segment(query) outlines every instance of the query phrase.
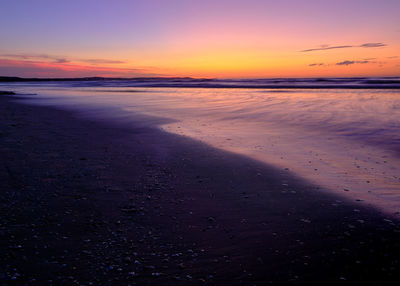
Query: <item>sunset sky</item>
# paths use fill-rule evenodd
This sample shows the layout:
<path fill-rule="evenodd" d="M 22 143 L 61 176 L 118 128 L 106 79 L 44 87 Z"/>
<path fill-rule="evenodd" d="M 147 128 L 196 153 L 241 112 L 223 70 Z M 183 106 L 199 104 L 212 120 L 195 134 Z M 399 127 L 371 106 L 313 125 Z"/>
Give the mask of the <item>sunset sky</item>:
<path fill-rule="evenodd" d="M 0 76 L 49 77 L 111 76 L 124 77 L 147 76 L 180 76 L 228 78 L 339 76 L 400 76 L 400 0 L 394 0 L 250 0 L 204 0 L 200 1 L 182 0 L 73 0 L 65 1 L 43 0 L 2 0 L 0 4 Z"/>

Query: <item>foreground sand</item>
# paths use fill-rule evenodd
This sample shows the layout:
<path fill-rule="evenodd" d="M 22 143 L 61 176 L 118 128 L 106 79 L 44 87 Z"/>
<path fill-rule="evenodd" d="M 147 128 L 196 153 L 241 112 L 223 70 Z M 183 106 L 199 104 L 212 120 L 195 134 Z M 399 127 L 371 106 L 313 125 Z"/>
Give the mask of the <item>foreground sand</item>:
<path fill-rule="evenodd" d="M 397 285 L 400 281 L 400 231 L 398 222 L 373 210 L 332 195 L 293 176 L 289 170 L 279 170 L 237 155 L 210 148 L 197 142 L 133 122 L 118 125 L 79 119 L 71 113 L 46 107 L 29 106 L 11 101 L 9 96 L 0 94 L 0 282 L 6 285 L 257 285 L 342 285 Z"/>

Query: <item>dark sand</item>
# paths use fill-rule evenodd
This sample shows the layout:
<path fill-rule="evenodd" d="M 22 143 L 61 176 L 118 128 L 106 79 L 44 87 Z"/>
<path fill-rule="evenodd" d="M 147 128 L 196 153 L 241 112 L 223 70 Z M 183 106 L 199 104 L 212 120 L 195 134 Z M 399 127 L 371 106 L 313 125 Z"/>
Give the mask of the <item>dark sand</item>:
<path fill-rule="evenodd" d="M 13 102 L 15 98 L 2 94 L 0 99 L 0 282 L 5 285 L 271 285 L 400 285 L 400 234 L 398 222 L 364 206 L 362 202 L 351 202 L 322 190 L 293 176 L 289 170 L 278 170 L 241 156 L 217 150 L 187 138 L 162 132 L 157 129 L 132 122 L 119 125 L 80 119 L 73 113 L 46 107 L 31 106 Z"/>

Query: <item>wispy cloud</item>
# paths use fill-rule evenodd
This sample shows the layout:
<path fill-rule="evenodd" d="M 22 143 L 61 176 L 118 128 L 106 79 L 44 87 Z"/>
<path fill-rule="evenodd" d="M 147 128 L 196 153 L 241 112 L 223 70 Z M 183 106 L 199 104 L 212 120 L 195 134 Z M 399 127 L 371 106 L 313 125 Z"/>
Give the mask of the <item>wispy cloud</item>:
<path fill-rule="evenodd" d="M 336 63 L 336 65 L 347 65 L 345 66 L 355 64 L 355 61 L 351 61 L 345 60 L 347 61 L 344 61 Z"/>
<path fill-rule="evenodd" d="M 19 59 L 46 59 L 50 58 L 50 56 L 46 54 L 35 54 L 24 53 L 20 54 L 1 54 L 0 56 L 3 57 Z"/>
<path fill-rule="evenodd" d="M 327 47 L 315 48 L 303 50 L 300 52 L 308 52 L 315 51 L 326 50 L 337 49 L 350 48 L 354 46 L 347 45 L 343 45 L 341 46 L 337 46 Z"/>
<path fill-rule="evenodd" d="M 105 59 L 73 59 L 62 56 L 51 55 L 47 54 L 38 54 L 26 53 L 22 53 L 20 54 L 0 54 L 0 57 L 9 59 L 20 60 L 32 60 L 45 61 L 57 63 L 61 64 L 64 63 L 69 63 L 73 62 L 77 63 L 85 63 L 93 65 L 121 64 L 126 63 L 125 61 Z"/>
<path fill-rule="evenodd" d="M 390 59 L 395 59 L 399 57 L 397 56 L 391 56 L 386 58 Z"/>
<path fill-rule="evenodd" d="M 313 67 L 317 67 L 322 66 L 326 67 L 333 66 L 347 66 L 357 64 L 377 64 L 377 63 L 381 64 L 385 64 L 385 62 L 381 62 L 373 61 L 374 58 L 369 58 L 371 59 L 355 60 L 345 60 L 340 62 L 332 63 L 312 63 L 307 66 Z"/>
<path fill-rule="evenodd" d="M 57 59 L 56 58 L 55 63 L 69 63 L 70 61 L 69 60 L 64 58 L 59 58 L 61 59 Z"/>
<path fill-rule="evenodd" d="M 71 62 L 68 60 L 64 57 L 54 56 L 46 54 L 35 54 L 27 53 L 23 53 L 21 54 L 0 54 L 0 57 L 11 59 L 28 60 L 45 60 L 52 61 L 56 63 L 64 63 Z"/>
<path fill-rule="evenodd" d="M 374 63 L 376 62 L 372 62 L 367 60 L 357 61 L 352 61 L 347 60 L 340 62 L 336 63 L 336 65 L 343 65 L 341 66 L 345 65 L 346 66 L 356 64 L 361 64 Z"/>
<path fill-rule="evenodd" d="M 52 61 L 47 61 L 19 59 L 0 59 L 0 75 L 5 76 L 39 77 L 84 77 L 93 76 L 116 77 L 154 76 L 160 76 L 161 74 L 154 73 L 154 69 L 146 68 L 118 68 L 68 63 L 59 63 Z"/>
<path fill-rule="evenodd" d="M 308 65 L 312 67 L 315 66 L 322 66 L 325 64 L 323 63 L 313 63 L 311 64 Z"/>
<path fill-rule="evenodd" d="M 387 46 L 386 44 L 382 43 L 366 43 L 359 46 L 360 47 L 367 48 L 371 48 L 382 47 Z"/>
<path fill-rule="evenodd" d="M 355 48 L 360 48 L 358 47 L 365 48 L 374 48 L 387 46 L 386 44 L 378 42 L 379 43 L 366 43 L 359 45 L 348 45 L 330 46 L 322 45 L 322 46 L 318 48 L 314 48 L 302 50 L 299 52 L 308 52 L 319 51 L 336 49 Z"/>
<path fill-rule="evenodd" d="M 100 64 L 120 64 L 127 63 L 124 61 L 115 60 L 101 59 L 82 59 L 78 61 L 84 62 L 95 65 Z"/>

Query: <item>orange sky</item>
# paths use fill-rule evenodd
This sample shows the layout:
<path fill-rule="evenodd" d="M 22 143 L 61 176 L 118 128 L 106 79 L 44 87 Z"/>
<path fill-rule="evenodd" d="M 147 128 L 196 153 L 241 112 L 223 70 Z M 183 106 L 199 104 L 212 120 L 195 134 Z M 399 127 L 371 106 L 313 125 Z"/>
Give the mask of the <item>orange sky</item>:
<path fill-rule="evenodd" d="M 308 1 L 292 0 L 272 1 L 250 0 L 246 1 L 222 0 L 196 2 L 179 0 L 117 1 L 113 3 L 104 0 L 72 1 L 62 4 L 47 0 L 40 0 L 34 3 L 28 0 L 14 1 L 6 0 L 0 12 L 0 25 L 9 29 L 0 29 L 0 76 L 47 77 L 112 76 L 128 77 L 143 76 L 157 76 L 228 77 L 298 77 L 341 76 L 400 76 L 400 21 L 398 17 L 400 1 L 390 0 L 385 1 L 369 0 Z"/>

